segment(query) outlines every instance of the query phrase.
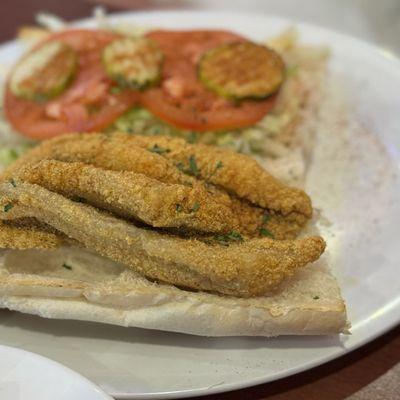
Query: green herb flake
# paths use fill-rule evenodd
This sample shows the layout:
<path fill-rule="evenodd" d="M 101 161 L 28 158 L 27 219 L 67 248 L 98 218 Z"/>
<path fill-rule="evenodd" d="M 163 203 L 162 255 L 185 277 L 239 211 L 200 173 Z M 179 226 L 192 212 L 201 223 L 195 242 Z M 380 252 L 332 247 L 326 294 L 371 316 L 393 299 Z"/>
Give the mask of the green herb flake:
<path fill-rule="evenodd" d="M 239 233 L 235 231 L 232 231 L 227 234 L 227 235 L 230 240 L 235 241 L 243 241 L 243 238 L 240 233 Z"/>
<path fill-rule="evenodd" d="M 194 155 L 191 155 L 189 158 L 189 170 L 187 171 L 188 173 L 197 177 L 200 173 L 200 171 L 197 165 L 196 159 Z"/>
<path fill-rule="evenodd" d="M 184 166 L 183 161 L 182 163 L 181 161 L 177 163 L 176 166 L 180 171 L 184 172 Z"/>
<path fill-rule="evenodd" d="M 196 201 L 193 206 L 191 210 L 189 211 L 193 213 L 198 211 L 200 207 L 200 203 Z"/>
<path fill-rule="evenodd" d="M 64 262 L 62 265 L 62 267 L 68 270 L 72 270 L 72 266 L 71 266 Z"/>
<path fill-rule="evenodd" d="M 148 149 L 148 151 L 159 154 L 168 153 L 170 152 L 170 149 L 161 147 L 156 144 L 154 146 Z"/>
<path fill-rule="evenodd" d="M 259 234 L 260 232 L 261 236 L 266 237 L 274 238 L 274 235 L 267 229 L 263 227 L 259 229 Z"/>
<path fill-rule="evenodd" d="M 213 238 L 218 242 L 223 245 L 228 246 L 230 242 L 242 242 L 243 240 L 243 238 L 241 234 L 235 231 L 230 231 L 230 232 L 224 235 L 218 235 Z"/>
<path fill-rule="evenodd" d="M 210 180 L 215 174 L 218 170 L 219 169 L 223 167 L 223 165 L 222 161 L 218 161 L 215 166 L 215 169 L 212 171 L 208 177 L 208 180 Z"/>
<path fill-rule="evenodd" d="M 124 89 L 118 86 L 114 86 L 110 88 L 110 94 L 120 94 L 123 90 Z"/>
<path fill-rule="evenodd" d="M 175 205 L 176 212 L 177 212 L 179 213 L 183 211 L 183 209 L 182 205 L 178 204 Z"/>
<path fill-rule="evenodd" d="M 262 220 L 263 224 L 265 224 L 269 221 L 270 217 L 269 213 L 267 212 L 266 211 L 263 215 Z"/>
<path fill-rule="evenodd" d="M 315 300 L 317 300 L 321 298 L 317 295 L 312 298 Z"/>
<path fill-rule="evenodd" d="M 12 203 L 7 203 L 4 207 L 4 212 L 7 212 L 11 210 L 14 206 Z"/>
<path fill-rule="evenodd" d="M 198 139 L 198 134 L 195 132 L 190 132 L 188 136 L 186 137 L 186 141 L 189 143 L 194 144 L 192 143 L 197 143 Z"/>
<path fill-rule="evenodd" d="M 17 186 L 14 180 L 15 179 L 10 179 L 9 183 L 14 187 L 16 187 Z"/>

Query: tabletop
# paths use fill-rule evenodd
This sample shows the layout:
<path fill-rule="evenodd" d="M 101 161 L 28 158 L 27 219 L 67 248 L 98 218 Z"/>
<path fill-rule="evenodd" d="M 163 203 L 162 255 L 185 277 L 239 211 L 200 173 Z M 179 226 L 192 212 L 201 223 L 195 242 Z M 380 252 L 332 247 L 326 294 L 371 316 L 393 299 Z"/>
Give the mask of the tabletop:
<path fill-rule="evenodd" d="M 202 398 L 206 400 L 268 399 L 273 400 L 341 400 L 394 400 L 399 398 L 400 363 L 400 326 L 371 343 L 340 358 L 305 372 L 270 383 L 246 389 Z M 304 0 L 310 6 L 318 6 L 319 14 L 316 7 L 302 7 L 301 11 L 296 7 L 297 16 L 293 14 L 292 0 L 271 0 L 262 2 L 263 11 L 315 22 L 373 41 L 395 52 L 400 52 L 400 43 L 398 39 L 400 32 L 400 2 L 396 0 L 383 0 L 379 2 L 367 0 L 328 1 Z M 69 20 L 90 16 L 96 1 L 92 0 L 73 0 L 69 1 L 47 0 L 15 0 L 2 3 L 0 17 L 0 42 L 13 38 L 19 25 L 34 24 L 34 15 L 39 11 L 48 11 Z M 205 0 L 201 1 L 131 0 L 104 0 L 97 2 L 106 4 L 108 11 L 118 11 L 124 8 L 136 9 L 175 8 L 189 7 L 193 8 L 210 7 L 212 2 Z M 251 10 L 251 6 L 261 8 L 261 2 L 256 0 L 236 1 L 219 1 L 218 5 L 225 8 L 229 6 Z M 346 18 L 340 18 L 343 13 L 343 7 L 346 7 Z M 306 12 L 312 9 L 313 13 Z M 372 20 L 377 22 L 371 25 Z"/>

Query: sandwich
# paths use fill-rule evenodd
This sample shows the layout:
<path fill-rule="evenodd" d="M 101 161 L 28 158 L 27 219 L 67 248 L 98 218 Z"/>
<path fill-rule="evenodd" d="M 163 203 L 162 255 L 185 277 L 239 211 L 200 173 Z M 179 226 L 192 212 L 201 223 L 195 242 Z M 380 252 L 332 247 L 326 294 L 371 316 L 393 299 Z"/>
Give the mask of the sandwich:
<path fill-rule="evenodd" d="M 34 146 L 7 167 L 0 176 L 0 307 L 50 318 L 76 319 L 210 336 L 273 336 L 285 334 L 335 334 L 348 330 L 345 305 L 336 282 L 327 265 L 324 241 L 316 229 L 311 198 L 301 189 L 312 150 L 313 132 L 305 126 L 309 115 L 315 114 L 324 70 L 323 57 L 307 57 L 296 47 L 292 30 L 266 45 L 255 43 L 235 33 L 223 31 L 151 31 L 137 38 L 110 31 L 74 29 L 48 34 L 12 69 L 5 86 L 5 116 L 17 131 L 35 140 Z M 295 67 L 288 65 L 294 60 L 300 64 Z"/>

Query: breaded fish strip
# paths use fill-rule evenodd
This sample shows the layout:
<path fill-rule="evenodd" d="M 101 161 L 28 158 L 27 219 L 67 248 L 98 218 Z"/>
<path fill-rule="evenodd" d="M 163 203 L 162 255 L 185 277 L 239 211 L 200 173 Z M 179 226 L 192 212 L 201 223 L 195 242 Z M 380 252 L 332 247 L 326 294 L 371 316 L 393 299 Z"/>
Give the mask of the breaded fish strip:
<path fill-rule="evenodd" d="M 309 219 L 312 214 L 311 200 L 306 193 L 299 189 L 286 186 L 271 175 L 254 160 L 248 156 L 234 152 L 229 150 L 203 144 L 189 144 L 183 139 L 160 136 L 140 136 L 117 133 L 112 136 L 121 143 L 121 147 L 126 147 L 134 145 L 149 149 L 160 148 L 164 150 L 161 155 L 171 161 L 183 170 L 201 179 L 223 188 L 241 198 L 246 199 L 256 205 L 279 212 L 284 215 L 291 213 L 297 213 Z"/>
<path fill-rule="evenodd" d="M 193 184 L 196 180 L 182 173 L 172 164 L 155 152 L 150 151 L 139 146 L 118 146 L 118 142 L 110 135 L 98 133 L 91 133 L 81 134 L 76 133 L 59 136 L 43 142 L 38 146 L 26 153 L 4 171 L 2 175 L 3 179 L 9 179 L 23 166 L 27 164 L 33 164 L 45 159 L 50 159 L 69 162 L 81 162 L 105 169 L 115 171 L 129 171 L 143 174 L 164 183 L 168 183 Z"/>
<path fill-rule="evenodd" d="M 55 248 L 61 245 L 63 241 L 62 237 L 54 233 L 43 230 L 39 228 L 26 226 L 15 226 L 7 224 L 4 222 L 0 222 L 0 248 L 17 249 L 31 249 L 35 248 L 42 249 L 48 249 Z"/>
<path fill-rule="evenodd" d="M 3 179 L 11 179 L 24 165 L 32 164 L 44 159 L 52 159 L 71 162 L 82 162 L 98 167 L 115 171 L 130 171 L 143 174 L 164 183 L 173 183 L 204 187 L 204 183 L 178 170 L 173 163 L 167 160 L 160 155 L 165 149 L 155 145 L 149 149 L 140 147 L 132 143 L 126 143 L 128 135 L 122 134 L 110 135 L 89 133 L 91 134 L 73 134 L 61 136 L 44 142 L 24 155 L 7 169 L 3 175 Z M 213 196 L 214 201 L 220 204 L 222 209 L 230 208 L 236 217 L 232 219 L 230 225 L 244 234 L 251 237 L 259 236 L 266 229 L 277 239 L 294 238 L 305 224 L 308 218 L 301 214 L 293 213 L 283 216 L 278 212 L 271 211 L 267 223 L 264 218 L 265 212 L 262 208 L 254 206 L 247 202 L 231 196 L 211 185 L 207 185 L 205 189 Z M 173 210 L 172 219 L 175 215 L 177 210 Z"/>
<path fill-rule="evenodd" d="M 0 186 L 0 219 L 11 219 L 25 217 L 32 217 L 54 228 L 99 254 L 124 264 L 150 278 L 189 288 L 211 291 L 242 297 L 260 296 L 275 287 L 283 280 L 308 263 L 317 260 L 324 250 L 325 244 L 321 237 L 312 237 L 291 241 L 277 241 L 266 238 L 249 240 L 227 246 L 207 244 L 195 239 L 187 239 L 138 227 L 99 211 L 88 205 L 74 202 L 58 194 L 49 191 L 37 185 L 22 183 L 15 186 L 3 182 Z M 5 211 L 6 202 L 14 206 Z"/>
<path fill-rule="evenodd" d="M 67 196 L 71 198 L 78 197 L 80 201 L 85 201 L 99 208 L 108 210 L 120 216 L 127 218 L 133 218 L 155 227 L 168 227 L 183 228 L 200 232 L 211 233 L 221 233 L 240 229 L 238 219 L 229 207 L 215 201 L 213 196 L 201 185 L 188 186 L 177 184 L 166 184 L 141 174 L 125 171 L 120 172 L 106 170 L 82 163 L 70 163 L 51 160 L 44 160 L 36 164 L 23 166 L 16 176 L 19 180 L 40 185 L 47 189 Z"/>

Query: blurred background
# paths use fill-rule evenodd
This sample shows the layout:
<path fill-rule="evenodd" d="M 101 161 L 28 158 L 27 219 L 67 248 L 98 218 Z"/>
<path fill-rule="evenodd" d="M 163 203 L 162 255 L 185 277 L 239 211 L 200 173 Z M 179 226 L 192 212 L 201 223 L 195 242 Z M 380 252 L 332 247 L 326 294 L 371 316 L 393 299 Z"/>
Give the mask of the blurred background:
<path fill-rule="evenodd" d="M 90 16 L 94 7 L 101 4 L 109 12 L 125 10 L 178 9 L 224 9 L 235 11 L 263 13 L 283 16 L 317 24 L 359 37 L 379 45 L 400 55 L 400 0 L 257 0 L 96 0 L 0 0 L 0 41 L 11 40 L 14 36 L 17 28 L 22 25 L 33 24 L 35 12 L 43 11 L 54 13 L 68 20 Z"/>

